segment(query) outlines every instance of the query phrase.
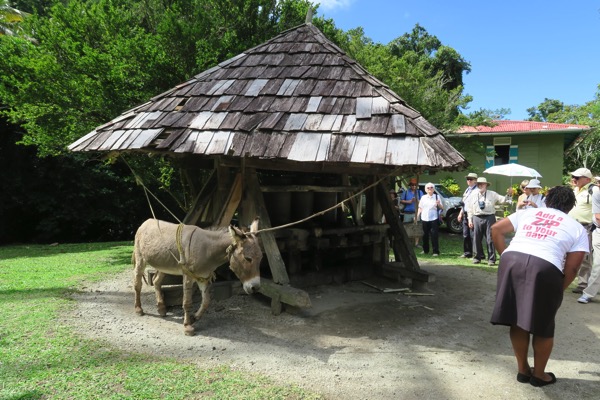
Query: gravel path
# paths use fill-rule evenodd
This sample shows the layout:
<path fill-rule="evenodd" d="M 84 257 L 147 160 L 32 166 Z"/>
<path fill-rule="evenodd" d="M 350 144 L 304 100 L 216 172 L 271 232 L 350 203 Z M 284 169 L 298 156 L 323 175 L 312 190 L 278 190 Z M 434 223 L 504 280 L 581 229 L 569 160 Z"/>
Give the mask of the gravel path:
<path fill-rule="evenodd" d="M 598 399 L 600 384 L 600 303 L 578 304 L 574 293 L 567 292 L 558 316 L 556 344 L 547 370 L 555 372 L 560 382 L 542 389 L 517 383 L 515 366 L 508 336 L 508 328 L 493 326 L 488 322 L 493 304 L 495 291 L 495 274 L 473 269 L 422 263 L 422 268 L 436 275 L 436 281 L 428 285 L 428 292 L 434 296 L 408 296 L 397 293 L 383 293 L 359 282 L 342 285 L 317 287 L 309 290 L 314 307 L 306 311 L 290 310 L 279 316 L 271 316 L 268 299 L 240 294 L 221 301 L 214 301 L 197 326 L 197 335 L 189 338 L 183 334 L 182 316 L 179 308 L 173 308 L 163 320 L 156 313 L 153 289 L 145 285 L 142 300 L 146 315 L 141 318 L 134 313 L 131 275 L 129 271 L 76 295 L 77 309 L 66 318 L 85 336 L 110 340 L 118 348 L 192 360 L 202 368 L 226 363 L 236 369 L 262 373 L 281 383 L 294 383 L 333 399 Z"/>

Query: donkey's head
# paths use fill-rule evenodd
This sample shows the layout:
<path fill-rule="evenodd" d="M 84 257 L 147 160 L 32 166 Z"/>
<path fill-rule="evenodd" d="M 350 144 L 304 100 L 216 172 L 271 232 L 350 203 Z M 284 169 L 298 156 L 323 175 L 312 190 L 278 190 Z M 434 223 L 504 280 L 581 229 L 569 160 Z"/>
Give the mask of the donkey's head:
<path fill-rule="evenodd" d="M 229 230 L 232 240 L 232 244 L 230 254 L 230 268 L 242 283 L 244 289 L 247 294 L 252 294 L 260 289 L 260 273 L 259 269 L 262 258 L 262 251 L 258 243 L 258 239 L 254 233 L 258 231 L 258 218 L 252 223 L 250 233 L 245 233 L 236 227 L 230 226 Z"/>

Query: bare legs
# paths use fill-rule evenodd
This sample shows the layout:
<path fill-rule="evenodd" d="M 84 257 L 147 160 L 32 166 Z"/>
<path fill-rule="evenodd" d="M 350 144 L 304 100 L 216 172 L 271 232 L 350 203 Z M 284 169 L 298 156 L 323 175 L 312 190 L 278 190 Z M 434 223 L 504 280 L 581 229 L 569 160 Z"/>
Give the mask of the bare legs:
<path fill-rule="evenodd" d="M 553 346 L 553 338 L 546 338 L 537 336 L 533 336 L 532 344 L 534 359 L 533 373 L 528 362 L 528 352 L 530 340 L 530 336 L 529 332 L 522 329 L 515 325 L 510 327 L 510 337 L 515 356 L 517 361 L 518 372 L 525 375 L 532 375 L 537 378 L 544 381 L 549 381 L 553 378 L 545 372 L 545 368 L 549 359 Z"/>
<path fill-rule="evenodd" d="M 520 328 L 513 324 L 510 328 L 510 337 L 514 353 L 517 361 L 518 371 L 520 373 L 529 376 L 531 375 L 531 369 L 528 362 L 528 352 L 530 340 L 529 332 L 526 331 Z"/>

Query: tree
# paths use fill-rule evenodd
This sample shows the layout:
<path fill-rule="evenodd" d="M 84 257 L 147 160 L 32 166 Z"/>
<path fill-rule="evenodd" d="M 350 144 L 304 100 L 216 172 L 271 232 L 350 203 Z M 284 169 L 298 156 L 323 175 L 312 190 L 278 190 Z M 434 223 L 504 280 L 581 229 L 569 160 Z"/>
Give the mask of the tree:
<path fill-rule="evenodd" d="M 12 36 L 20 34 L 22 31 L 20 24 L 22 23 L 28 14 L 15 8 L 11 7 L 9 0 L 0 0 L 0 35 L 7 35 Z"/>
<path fill-rule="evenodd" d="M 453 48 L 443 45 L 437 37 L 429 34 L 422 26 L 416 24 L 412 31 L 394 40 L 389 44 L 392 54 L 401 58 L 405 57 L 412 60 L 412 64 L 423 63 L 423 68 L 429 73 L 431 77 L 439 76 L 443 83 L 443 88 L 449 91 L 463 86 L 463 74 L 471 71 L 470 63 L 463 59 L 461 55 Z"/>
<path fill-rule="evenodd" d="M 587 125 L 592 128 L 589 132 L 579 137 L 576 141 L 567 151 L 565 155 L 565 175 L 574 170 L 583 166 L 591 170 L 600 166 L 600 86 L 599 84 L 595 99 L 583 105 L 566 105 L 561 101 L 554 99 L 546 99 L 536 107 L 532 107 L 527 110 L 532 121 L 541 121 L 553 123 L 558 123 Z"/>

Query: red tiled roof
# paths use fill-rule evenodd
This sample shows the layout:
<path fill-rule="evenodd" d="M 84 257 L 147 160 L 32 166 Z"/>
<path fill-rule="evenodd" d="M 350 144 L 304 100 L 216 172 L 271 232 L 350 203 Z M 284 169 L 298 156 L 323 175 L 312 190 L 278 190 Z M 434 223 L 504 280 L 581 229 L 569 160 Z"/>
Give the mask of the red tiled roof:
<path fill-rule="evenodd" d="M 573 129 L 589 129 L 590 127 L 586 125 L 581 125 L 557 123 L 540 122 L 532 121 L 521 121 L 499 120 L 492 121 L 497 125 L 491 127 L 485 126 L 479 126 L 475 127 L 469 126 L 464 126 L 458 129 L 457 133 L 494 133 L 517 132 L 546 131 L 551 131 Z"/>

